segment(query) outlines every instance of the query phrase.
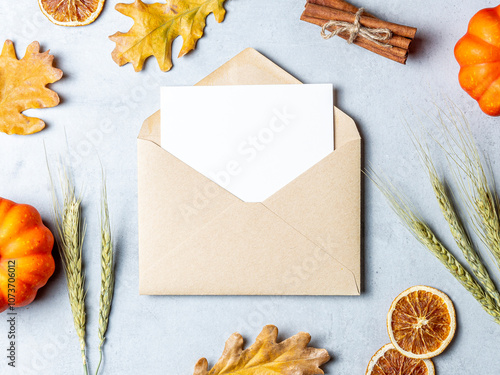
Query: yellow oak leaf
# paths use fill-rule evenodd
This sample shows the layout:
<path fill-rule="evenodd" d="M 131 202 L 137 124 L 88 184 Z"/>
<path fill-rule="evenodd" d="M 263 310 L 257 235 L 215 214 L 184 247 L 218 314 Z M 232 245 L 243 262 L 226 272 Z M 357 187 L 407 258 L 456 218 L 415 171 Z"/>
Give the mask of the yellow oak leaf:
<path fill-rule="evenodd" d="M 243 351 L 243 339 L 241 335 L 236 333 L 231 336 L 226 343 L 222 356 L 214 367 L 208 372 L 208 361 L 204 358 L 200 359 L 195 367 L 194 375 L 274 375 L 278 374 L 285 375 L 316 375 L 325 373 L 319 367 L 330 360 L 330 356 L 326 350 L 307 347 L 311 339 L 310 334 L 302 332 L 279 343 L 277 341 L 278 330 L 275 326 L 269 325 L 264 327 L 262 331 L 257 338 L 255 343 L 247 349 Z"/>
<path fill-rule="evenodd" d="M 32 42 L 27 48 L 25 56 L 21 60 L 17 59 L 13 41 L 7 40 L 4 44 L 0 58 L 0 131 L 9 134 L 15 134 L 26 135 L 38 132 L 45 127 L 45 123 L 40 119 L 23 115 L 23 111 L 33 108 L 47 108 L 57 106 L 60 101 L 57 93 L 47 88 L 48 84 L 58 81 L 63 75 L 62 71 L 53 67 L 53 56 L 47 51 L 41 54 L 39 42 Z"/>
<path fill-rule="evenodd" d="M 129 62 L 133 64 L 135 71 L 142 70 L 145 60 L 151 56 L 155 56 L 162 71 L 169 71 L 172 67 L 172 42 L 180 35 L 183 39 L 183 45 L 178 57 L 181 57 L 195 49 L 197 41 L 202 37 L 206 23 L 206 17 L 212 12 L 217 22 L 223 22 L 225 15 L 224 0 L 168 0 L 164 3 L 145 4 L 140 0 L 136 0 L 131 4 L 118 3 L 115 8 L 119 12 L 133 19 L 135 23 L 127 33 L 117 32 L 109 38 L 117 44 L 112 54 L 113 60 L 120 66 L 124 65 Z"/>

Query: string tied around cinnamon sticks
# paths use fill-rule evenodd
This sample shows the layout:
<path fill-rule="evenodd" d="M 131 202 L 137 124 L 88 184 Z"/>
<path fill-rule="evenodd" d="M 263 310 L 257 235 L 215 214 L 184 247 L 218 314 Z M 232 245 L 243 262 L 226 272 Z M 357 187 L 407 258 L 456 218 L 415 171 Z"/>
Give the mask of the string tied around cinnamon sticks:
<path fill-rule="evenodd" d="M 344 21 L 330 20 L 323 25 L 321 31 L 321 36 L 325 39 L 329 39 L 339 34 L 344 33 L 350 35 L 346 42 L 351 45 L 356 39 L 359 36 L 363 37 L 372 42 L 380 46 L 388 48 L 392 48 L 392 46 L 383 42 L 392 38 L 392 31 L 386 28 L 370 28 L 361 25 L 360 20 L 361 16 L 364 12 L 364 8 L 360 8 L 355 14 L 355 18 L 353 23 L 345 22 Z M 332 28 L 334 26 L 334 30 L 327 33 L 327 30 Z"/>

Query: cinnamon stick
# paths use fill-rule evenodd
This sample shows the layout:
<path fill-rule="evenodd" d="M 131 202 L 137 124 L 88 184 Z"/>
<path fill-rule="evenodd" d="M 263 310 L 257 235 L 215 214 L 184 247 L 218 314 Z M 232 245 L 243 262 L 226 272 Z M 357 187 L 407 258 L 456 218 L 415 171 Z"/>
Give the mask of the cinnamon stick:
<path fill-rule="evenodd" d="M 324 6 L 344 11 L 356 14 L 358 12 L 359 8 L 343 0 L 307 0 L 308 3 Z M 363 14 L 370 17 L 374 17 L 374 16 L 366 12 L 363 13 Z"/>
<path fill-rule="evenodd" d="M 408 50 L 403 49 L 398 47 L 387 48 L 379 45 L 362 37 L 359 37 L 354 40 L 353 44 L 355 44 L 379 55 L 402 64 L 405 64 L 407 59 L 408 54 Z M 301 20 L 320 26 L 323 26 L 327 21 L 320 19 L 308 16 L 303 14 L 301 17 Z M 350 36 L 342 34 L 338 34 L 338 36 L 348 41 L 349 37 Z M 332 31 L 336 29 L 335 27 L 332 27 L 327 30 Z"/>
<path fill-rule="evenodd" d="M 352 23 L 355 21 L 355 14 L 353 13 L 331 8 L 326 6 L 318 5 L 308 2 L 303 13 L 306 16 L 318 19 L 342 21 Z M 388 22 L 372 17 L 361 15 L 360 20 L 360 24 L 363 26 L 376 29 L 381 28 L 387 28 L 393 33 L 397 35 L 411 39 L 413 39 L 417 30 L 416 28 L 406 26 Z"/>

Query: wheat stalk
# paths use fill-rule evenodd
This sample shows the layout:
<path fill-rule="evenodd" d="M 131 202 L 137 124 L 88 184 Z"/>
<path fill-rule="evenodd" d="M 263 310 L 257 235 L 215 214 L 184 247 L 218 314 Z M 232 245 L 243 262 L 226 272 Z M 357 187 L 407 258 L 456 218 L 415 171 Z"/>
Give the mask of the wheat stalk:
<path fill-rule="evenodd" d="M 386 197 L 392 208 L 407 228 L 421 244 L 423 244 L 431 253 L 435 255 L 448 270 L 476 300 L 480 303 L 484 310 L 494 318 L 496 323 L 500 324 L 500 307 L 494 300 L 452 254 L 444 246 L 437 238 L 428 225 L 415 214 L 406 198 L 396 191 L 391 184 L 378 176 L 370 168 L 366 174 Z"/>
<path fill-rule="evenodd" d="M 496 323 L 500 324 L 500 311 L 499 307 L 492 297 L 485 291 L 462 265 L 443 245 L 436 237 L 429 227 L 424 223 L 420 221 L 414 221 L 410 229 L 414 234 L 416 238 L 434 254 L 449 271 L 482 306 L 484 310 L 494 318 Z"/>
<path fill-rule="evenodd" d="M 494 188 L 495 184 L 490 168 L 486 174 L 478 149 L 472 135 L 469 124 L 465 116 L 456 106 L 452 106 L 448 114 L 440 111 L 437 123 L 441 128 L 448 147 L 447 153 L 450 160 L 451 167 L 455 172 L 457 182 L 466 203 L 472 215 L 474 229 L 478 236 L 490 251 L 500 270 L 500 227 L 499 200 Z"/>
<path fill-rule="evenodd" d="M 54 211 L 55 220 L 58 234 L 58 246 L 65 272 L 67 283 L 70 305 L 73 317 L 75 329 L 79 340 L 82 359 L 85 374 L 88 374 L 86 354 L 86 343 L 85 338 L 86 334 L 85 279 L 83 270 L 82 251 L 83 243 L 85 235 L 85 225 L 81 220 L 81 198 L 76 197 L 73 183 L 64 169 L 64 176 L 61 182 L 63 199 L 62 207 L 58 201 L 53 182 L 52 187 Z"/>
<path fill-rule="evenodd" d="M 496 261 L 498 267 L 500 268 L 500 223 L 498 211 L 498 203 L 496 195 L 493 193 L 485 183 L 481 181 L 481 185 L 477 185 L 476 188 L 475 196 L 471 195 L 470 199 L 474 204 L 478 225 L 482 232 L 480 236 L 485 244 L 487 245 Z"/>
<path fill-rule="evenodd" d="M 496 286 L 489 274 L 480 257 L 452 202 L 452 200 L 444 183 L 440 180 L 426 144 L 422 144 L 412 131 L 408 128 L 411 134 L 414 145 L 426 170 L 432 187 L 442 213 L 448 224 L 451 233 L 455 241 L 476 277 L 489 295 L 494 299 L 496 304 L 500 307 L 500 295 Z"/>
<path fill-rule="evenodd" d="M 103 353 L 103 347 L 106 333 L 108 328 L 109 320 L 114 291 L 114 257 L 108 206 L 107 198 L 106 185 L 103 177 L 103 184 L 101 208 L 101 285 L 100 300 L 98 337 L 99 339 L 99 352 L 100 360 L 96 371 L 96 375 L 98 374 L 101 365 Z"/>
<path fill-rule="evenodd" d="M 447 190 L 444 185 L 433 171 L 429 171 L 430 180 L 436 197 L 443 215 L 447 222 L 457 245 L 462 252 L 473 272 L 486 291 L 495 301 L 498 306 L 500 306 L 500 295 L 496 287 L 473 244 L 454 207 L 448 194 Z"/>

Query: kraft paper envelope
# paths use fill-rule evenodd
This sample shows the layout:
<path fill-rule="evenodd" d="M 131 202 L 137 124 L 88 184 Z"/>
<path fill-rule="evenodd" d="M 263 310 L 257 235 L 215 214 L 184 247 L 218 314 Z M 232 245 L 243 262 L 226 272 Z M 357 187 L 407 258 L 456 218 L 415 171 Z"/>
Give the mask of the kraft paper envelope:
<path fill-rule="evenodd" d="M 267 199 L 259 203 L 246 203 L 202 175 L 160 147 L 160 112 L 155 113 L 143 123 L 138 139 L 139 262 L 140 274 L 140 294 L 156 295 L 360 295 L 361 138 L 353 120 L 335 107 L 334 119 L 335 151 Z M 294 84 L 299 81 L 253 49 L 247 49 L 202 80 L 198 85 Z"/>

